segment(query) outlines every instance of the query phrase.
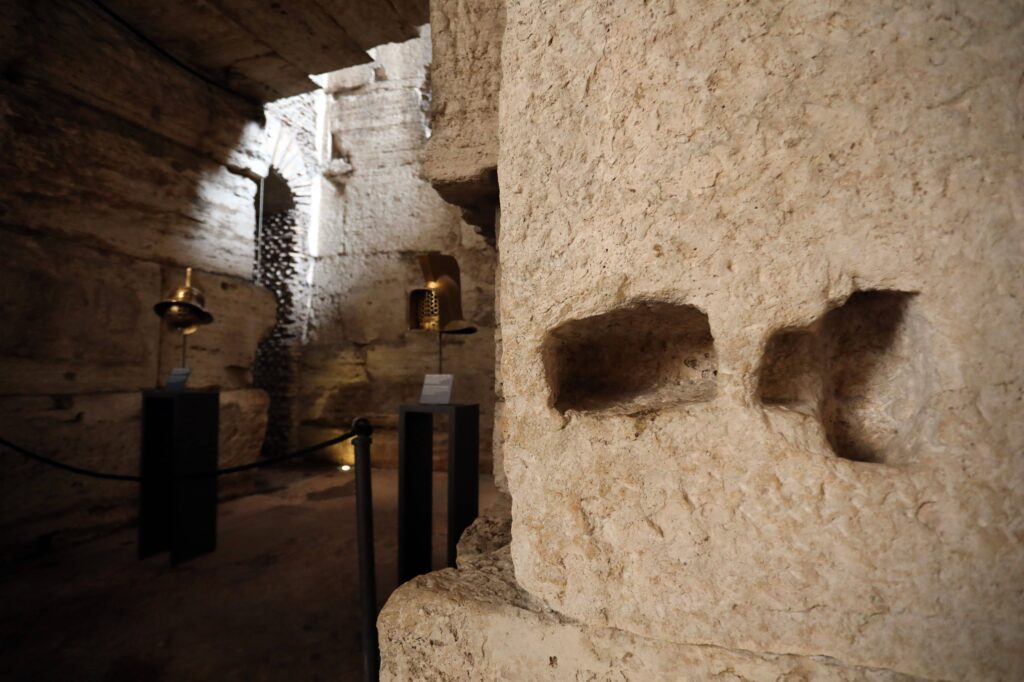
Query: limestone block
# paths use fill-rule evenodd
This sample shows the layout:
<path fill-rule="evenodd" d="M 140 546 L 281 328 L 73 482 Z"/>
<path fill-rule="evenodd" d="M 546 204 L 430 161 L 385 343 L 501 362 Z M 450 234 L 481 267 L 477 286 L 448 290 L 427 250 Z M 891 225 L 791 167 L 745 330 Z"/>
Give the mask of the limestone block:
<path fill-rule="evenodd" d="M 386 0 L 377 0 L 373 2 L 354 0 L 323 0 L 321 4 L 365 51 L 386 43 L 399 43 L 416 37 L 417 33 L 416 27 L 428 21 L 430 15 L 425 3 L 420 0 L 408 0 L 397 2 Z"/>
<path fill-rule="evenodd" d="M 220 397 L 220 420 L 219 439 L 220 467 L 229 466 L 255 461 L 259 457 L 266 429 L 269 400 L 266 391 L 250 388 L 246 389 L 222 391 Z"/>
<path fill-rule="evenodd" d="M 260 167 L 260 107 L 206 83 L 171 62 L 93 4 L 72 2 L 37 3 L 30 0 L 16 0 L 0 7 L 0 42 L 8 79 L 20 88 L 24 80 L 42 81 L 58 92 L 118 118 L 154 132 L 233 167 L 250 169 Z M 69 143 L 63 151 L 70 149 L 76 149 L 75 143 Z M 73 106 L 74 114 L 81 113 L 81 106 Z"/>
<path fill-rule="evenodd" d="M 329 94 L 335 94 L 357 89 L 374 82 L 374 61 L 369 64 L 364 64 L 334 71 L 324 75 L 326 81 L 323 89 Z"/>
<path fill-rule="evenodd" d="M 506 494 L 499 494 L 488 508 L 464 532 L 457 545 L 457 568 L 464 569 L 479 562 L 488 563 L 494 561 L 489 555 L 508 546 L 511 539 L 511 498 Z"/>
<path fill-rule="evenodd" d="M 336 148 L 348 154 L 351 161 L 358 169 L 397 165 L 416 159 L 425 139 L 424 114 L 419 107 L 420 97 L 416 83 L 403 83 L 399 88 L 385 82 L 376 83 L 354 91 L 336 94 L 329 101 L 330 127 Z"/>
<path fill-rule="evenodd" d="M 475 226 L 490 246 L 494 246 L 496 230 L 495 211 L 498 203 L 497 158 L 498 93 L 501 77 L 501 44 L 505 18 L 504 0 L 441 0 L 431 4 L 431 21 L 434 33 L 433 46 L 431 126 L 433 134 L 427 145 L 422 173 L 446 201 L 460 207 L 465 221 Z"/>
<path fill-rule="evenodd" d="M 384 71 L 377 70 L 381 74 L 377 79 L 393 84 L 405 84 L 418 88 L 429 82 L 429 73 L 432 57 L 432 44 L 429 24 L 425 23 L 418 29 L 416 38 L 402 42 L 394 42 L 379 45 L 373 52 L 376 64 Z"/>
<path fill-rule="evenodd" d="M 644 638 L 622 630 L 590 627 L 549 610 L 516 585 L 507 548 L 472 558 L 470 565 L 459 570 L 447 569 L 419 577 L 397 588 L 378 618 L 382 659 L 381 680 L 621 680 L 647 682 L 686 680 L 809 680 L 835 682 L 908 682 L 917 678 L 887 670 L 848 666 L 826 657 L 784 655 L 707 646 L 680 644 Z"/>
<path fill-rule="evenodd" d="M 405 164 L 380 169 L 366 168 L 353 159 L 351 172 L 346 175 L 344 195 L 344 210 L 328 213 L 321 229 L 322 253 L 326 255 L 368 253 L 396 250 L 411 252 L 451 252 L 458 243 L 458 230 L 461 223 L 457 210 L 440 199 L 430 185 L 419 179 L 416 166 Z"/>
<path fill-rule="evenodd" d="M 376 343 L 366 348 L 357 364 L 348 364 L 343 360 L 330 361 L 324 358 L 322 351 L 307 352 L 303 359 L 303 406 L 312 406 L 303 412 L 304 420 L 330 424 L 346 424 L 356 417 L 363 416 L 370 418 L 376 426 L 397 426 L 397 410 L 399 405 L 418 401 L 424 373 L 436 371 L 436 336 L 410 335 L 411 343 Z M 341 375 L 332 375 L 331 367 Z"/>
<path fill-rule="evenodd" d="M 138 473 L 141 398 L 139 392 L 0 398 L 0 434 L 23 447 L 77 466 L 133 475 Z M 5 473 L 0 479 L 0 552 L 17 554 L 20 548 L 41 536 L 55 536 L 76 528 L 94 528 L 123 523 L 135 513 L 138 497 L 138 484 L 85 478 L 47 467 L 5 450 L 3 454 Z"/>
<path fill-rule="evenodd" d="M 416 31 L 416 37 L 406 41 L 380 44 L 369 52 L 375 58 L 372 63 L 346 68 L 326 74 L 325 91 L 330 94 L 347 93 L 364 87 L 364 92 L 352 94 L 366 94 L 371 90 L 410 89 L 419 96 L 428 95 L 422 91 L 427 79 L 431 56 L 430 27 L 424 24 Z"/>
<path fill-rule="evenodd" d="M 0 123 L 0 133 L 7 143 L 8 164 L 0 191 L 0 219 L 6 224 L 73 237 L 98 248 L 146 260 L 155 260 L 248 278 L 252 276 L 256 183 L 175 143 L 54 94 L 25 87 L 3 99 L 5 115 Z"/>
<path fill-rule="evenodd" d="M 299 411 L 307 438 L 351 421 L 355 416 L 368 416 L 375 424 L 374 466 L 393 464 L 397 454 L 397 406 L 418 400 L 424 374 L 437 371 L 437 336 L 407 330 L 407 291 L 424 284 L 417 254 L 442 252 L 455 256 L 461 265 L 464 315 L 480 327 L 481 334 L 463 339 L 448 337 L 445 344 L 445 369 L 457 373 L 454 400 L 482 403 L 481 464 L 488 470 L 493 396 L 493 364 L 490 349 L 493 320 L 493 251 L 459 219 L 456 209 L 446 204 L 420 176 L 422 149 L 429 131 L 425 114 L 430 33 L 424 26 L 420 38 L 374 49 L 375 63 L 327 75 L 326 88 L 332 93 L 328 110 L 332 140 L 328 168 L 340 171 L 322 197 L 320 212 L 322 219 L 312 301 L 308 343 L 303 349 Z M 436 433 L 436 463 L 443 463 L 443 435 Z M 344 452 L 331 455 L 340 462 Z"/>
<path fill-rule="evenodd" d="M 405 55 L 411 64 L 383 57 L 380 69 L 393 68 L 406 80 L 376 82 L 333 97 L 329 109 L 331 125 L 333 163 L 341 162 L 352 169 L 344 174 L 343 208 L 324 211 L 320 251 L 325 254 L 369 252 L 392 250 L 421 251 L 452 249 L 460 223 L 458 212 L 444 203 L 419 175 L 419 162 L 427 132 L 421 90 L 423 71 L 422 57 L 414 59 L 405 54 L 424 43 L 421 39 L 394 48 L 398 56 Z M 407 72 L 419 64 L 419 81 Z"/>
<path fill-rule="evenodd" d="M 161 3 L 142 3 L 130 0 L 113 0 L 105 4 L 128 23 L 169 52 L 204 74 L 225 84 L 230 89 L 258 102 L 268 102 L 313 90 L 316 86 L 309 77 L 309 72 L 290 63 L 264 43 L 220 12 L 215 5 L 205 0 L 183 0 L 170 7 Z"/>
<path fill-rule="evenodd" d="M 298 374 L 300 382 L 297 404 L 299 422 L 329 423 L 336 418 L 334 406 L 339 402 L 335 397 L 338 392 L 345 389 L 360 390 L 369 383 L 365 368 L 365 355 L 363 350 L 339 345 L 316 346 L 308 345 L 302 348 Z"/>
<path fill-rule="evenodd" d="M 290 63 L 309 74 L 318 74 L 371 60 L 367 54 L 326 9 L 318 3 L 305 0 L 294 0 L 284 3 L 263 3 L 244 0 L 211 0 L 223 14 L 268 45 Z"/>
<path fill-rule="evenodd" d="M 17 233 L 6 226 L 0 230 L 0 249 L 4 254 L 4 267 L 0 269 L 0 316 L 4 320 L 0 343 L 0 395 L 52 393 L 69 394 L 132 390 L 154 385 L 157 374 L 157 345 L 160 329 L 151 307 L 161 294 L 159 266 L 82 246 L 65 240 Z"/>
<path fill-rule="evenodd" d="M 494 404 L 494 412 L 491 443 L 492 465 L 495 487 L 504 492 L 508 492 L 508 484 L 505 472 L 503 449 L 505 441 L 504 424 L 503 417 L 505 404 L 503 399 L 497 398 Z"/>
<path fill-rule="evenodd" d="M 440 188 L 455 191 L 459 185 L 479 183 L 498 164 L 498 96 L 501 80 L 501 48 L 505 19 L 505 0 L 439 0 L 431 4 L 433 59 L 431 74 L 433 136 L 428 143 L 423 172 L 425 177 Z"/>
<path fill-rule="evenodd" d="M 402 41 L 417 36 L 417 26 L 428 20 L 427 4 L 418 0 L 395 2 L 388 0 L 292 0 L 274 5 L 277 15 L 257 3 L 190 0 L 179 2 L 172 8 L 160 4 L 115 0 L 106 6 L 161 47 L 211 78 L 250 98 L 265 102 L 310 91 L 316 86 L 308 76 L 369 61 L 366 51 L 384 43 Z M 327 40 L 318 46 L 316 39 Z"/>
<path fill-rule="evenodd" d="M 246 388 L 252 385 L 252 366 L 259 343 L 274 325 L 276 317 L 276 302 L 273 293 L 261 286 L 233 277 L 226 277 L 200 271 L 193 271 L 193 282 L 204 291 L 207 309 L 214 317 L 214 323 L 201 328 L 188 338 L 187 361 L 192 371 L 188 386 L 196 388 L 216 386 L 225 389 Z M 181 334 L 165 327 L 160 329 L 160 381 L 164 380 L 172 368 L 181 367 Z M 169 294 L 184 281 L 184 270 L 177 268 L 162 268 L 161 299 Z"/>
<path fill-rule="evenodd" d="M 505 474 L 503 450 L 505 438 L 503 415 L 504 415 L 504 393 L 502 379 L 502 332 L 500 322 L 500 309 L 501 269 L 499 263 L 495 268 L 494 277 L 495 299 L 495 328 L 494 333 L 495 341 L 494 345 L 495 351 L 494 390 L 495 396 L 492 444 L 493 474 L 496 488 L 507 493 L 508 489 L 507 478 Z"/>
<path fill-rule="evenodd" d="M 317 262 L 317 280 L 312 299 L 310 331 L 311 343 L 324 345 L 335 344 L 343 340 L 363 344 L 403 334 L 407 326 L 405 298 L 409 289 L 422 285 L 422 276 L 415 254 L 385 253 L 377 255 L 359 255 L 324 257 Z"/>
<path fill-rule="evenodd" d="M 501 86 L 503 455 L 514 510 L 512 551 L 517 581 L 547 606 L 593 627 L 610 627 L 685 646 L 830 657 L 843 663 L 941 679 L 1017 679 L 1024 676 L 1024 535 L 1024 429 L 1020 415 L 1024 360 L 1019 331 L 1024 314 L 1024 183 L 1019 162 L 1024 149 L 1019 81 L 1024 55 L 1024 7 L 991 1 L 933 5 L 753 2 L 739 7 L 691 2 L 625 4 L 585 0 L 509 1 Z M 593 362 L 572 364 L 577 348 Z M 489 631 L 476 622 L 462 633 Z"/>
<path fill-rule="evenodd" d="M 396 251 L 369 255 L 334 256 L 321 258 L 317 264 L 317 283 L 313 293 L 311 316 L 310 345 L 330 345 L 345 342 L 364 344 L 398 339 L 410 333 L 407 328 L 407 296 L 410 289 L 423 286 L 423 276 L 415 253 Z M 493 266 L 493 254 L 486 254 L 477 261 L 455 250 L 463 275 L 463 310 L 467 318 L 482 328 L 493 326 L 492 276 L 488 270 Z M 493 364 L 490 348 L 471 340 L 448 337 L 446 345 L 455 348 L 468 344 L 487 356 L 486 364 Z M 409 338 L 431 336 L 413 331 Z M 474 367 L 482 367 L 484 361 L 474 361 Z"/>

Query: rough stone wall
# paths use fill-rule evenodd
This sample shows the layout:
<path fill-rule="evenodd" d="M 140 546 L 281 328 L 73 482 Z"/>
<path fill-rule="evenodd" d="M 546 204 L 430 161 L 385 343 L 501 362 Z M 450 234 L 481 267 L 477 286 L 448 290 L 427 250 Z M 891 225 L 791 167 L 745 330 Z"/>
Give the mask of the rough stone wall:
<path fill-rule="evenodd" d="M 1018 679 L 1024 676 L 1024 535 L 1024 433 L 1021 411 L 1024 353 L 1018 341 L 1024 313 L 1024 96 L 1024 5 L 998 2 L 777 3 L 615 2 L 608 0 L 509 0 L 502 49 L 499 174 L 501 179 L 501 382 L 506 400 L 500 428 L 512 505 L 511 559 L 515 583 L 499 550 L 410 582 L 393 595 L 380 620 L 385 677 L 428 679 Z"/>
<path fill-rule="evenodd" d="M 326 81 L 326 126 L 319 236 L 307 343 L 302 355 L 300 417 L 305 440 L 311 442 L 365 414 L 381 428 L 375 436 L 374 458 L 377 465 L 395 461 L 397 405 L 417 401 L 424 373 L 437 371 L 437 338 L 435 334 L 407 331 L 406 292 L 424 283 L 416 255 L 435 251 L 456 256 L 461 268 L 465 317 L 478 325 L 477 335 L 445 337 L 445 371 L 456 373 L 455 401 L 481 403 L 482 466 L 489 470 L 491 427 L 493 416 L 493 352 L 494 334 L 493 289 L 494 251 L 459 216 L 458 210 L 444 202 L 420 176 L 424 145 L 431 131 L 427 113 L 429 105 L 430 34 L 425 27 L 421 38 L 376 48 L 374 63 L 329 74 Z"/>
<path fill-rule="evenodd" d="M 422 172 L 445 200 L 462 208 L 465 219 L 477 227 L 493 242 L 495 231 L 495 213 L 498 201 L 497 167 L 498 149 L 498 94 L 501 77 L 501 39 L 504 29 L 505 13 L 503 0 L 438 0 L 431 3 L 431 26 L 436 38 L 433 43 L 433 68 L 431 73 L 433 126 L 436 133 L 428 143 Z"/>
<path fill-rule="evenodd" d="M 505 465 L 513 501 L 512 557 L 518 582 L 549 607 L 589 625 L 609 626 L 664 641 L 784 654 L 823 655 L 850 664 L 942 679 L 1018 679 L 1024 675 L 1024 535 L 1023 351 L 1020 340 L 1024 295 L 1024 98 L 1024 5 L 1004 2 L 715 4 L 655 2 L 629 5 L 599 0 L 513 0 L 508 3 L 501 92 L 502 294 Z"/>
<path fill-rule="evenodd" d="M 500 503 L 468 529 L 459 544 L 458 570 L 446 569 L 419 577 L 402 586 L 380 614 L 382 665 L 381 678 L 388 681 L 421 680 L 635 680 L 639 682 L 675 682 L 681 680 L 734 680 L 738 681 L 809 680 L 825 682 L 906 682 L 923 679 L 887 670 L 848 666 L 827 657 L 809 657 L 727 649 L 722 647 L 659 641 L 620 630 L 583 624 L 550 609 L 516 583 L 508 546 L 510 518 L 506 503 Z"/>
<path fill-rule="evenodd" d="M 0 131 L 4 152 L 0 180 L 0 243 L 6 259 L 0 274 L 0 434 L 22 445 L 80 466 L 132 473 L 138 467 L 140 390 L 157 386 L 170 368 L 180 364 L 180 338 L 162 330 L 151 306 L 183 281 L 183 267 L 191 264 L 217 322 L 190 339 L 189 362 L 194 372 L 192 386 L 218 386 L 222 389 L 221 458 L 223 463 L 246 461 L 258 453 L 265 422 L 266 396 L 252 387 L 250 368 L 257 343 L 274 319 L 274 297 L 252 284 L 255 182 L 251 179 L 266 172 L 258 108 L 196 77 L 169 60 L 88 2 L 29 3 L 7 2 L 0 11 L 0 53 L 5 84 L 0 99 Z M 133 510 L 138 491 L 132 485 L 83 479 L 45 468 L 4 451 L 0 514 L 3 551 L 38 537 L 71 536 L 75 530 L 122 522 Z"/>

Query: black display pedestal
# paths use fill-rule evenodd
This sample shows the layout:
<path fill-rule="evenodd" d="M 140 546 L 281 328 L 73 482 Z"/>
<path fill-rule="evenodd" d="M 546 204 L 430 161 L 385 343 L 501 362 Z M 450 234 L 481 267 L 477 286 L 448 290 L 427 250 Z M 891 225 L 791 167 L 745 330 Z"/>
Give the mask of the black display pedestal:
<path fill-rule="evenodd" d="M 216 548 L 217 480 L 214 476 L 193 476 L 197 474 L 216 471 L 218 462 L 219 390 L 172 391 L 153 390 L 143 392 L 141 472 L 138 548 L 140 559 L 169 550 L 171 562 L 175 564 L 212 551 Z"/>
<path fill-rule="evenodd" d="M 398 562 L 399 584 L 432 570 L 432 482 L 433 414 L 444 414 L 448 416 L 447 566 L 455 567 L 457 543 L 462 533 L 478 516 L 479 470 L 479 404 L 417 405 L 401 405 L 399 412 L 399 517 Z"/>

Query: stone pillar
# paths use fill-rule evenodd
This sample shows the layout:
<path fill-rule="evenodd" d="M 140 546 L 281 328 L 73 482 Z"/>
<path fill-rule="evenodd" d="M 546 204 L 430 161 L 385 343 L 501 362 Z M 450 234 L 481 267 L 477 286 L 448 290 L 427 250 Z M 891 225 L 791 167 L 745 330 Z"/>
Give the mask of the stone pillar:
<path fill-rule="evenodd" d="M 618 3 L 595 0 L 511 0 L 507 6 L 500 101 L 502 375 L 505 467 L 512 499 L 511 547 L 458 572 L 425 577 L 397 591 L 381 618 L 386 673 L 459 678 L 462 670 L 528 680 L 617 671 L 631 679 L 701 679 L 729 671 L 754 680 L 798 674 L 816 679 L 1017 679 L 1024 674 L 1024 619 L 1019 597 L 1024 579 L 1024 431 L 1020 420 L 1024 356 L 1019 340 L 1024 310 L 1024 200 L 1021 67 L 1024 62 L 1024 8 L 1000 2 L 886 3 L 751 2 L 738 6 L 687 2 Z M 414 604 L 436 618 L 410 620 Z"/>

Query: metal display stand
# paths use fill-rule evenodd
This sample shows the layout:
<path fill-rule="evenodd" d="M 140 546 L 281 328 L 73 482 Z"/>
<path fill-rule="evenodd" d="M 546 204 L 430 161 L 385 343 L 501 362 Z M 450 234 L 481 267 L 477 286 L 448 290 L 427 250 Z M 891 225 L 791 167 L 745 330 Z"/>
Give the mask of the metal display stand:
<path fill-rule="evenodd" d="M 138 541 L 139 557 L 143 558 L 169 550 L 171 562 L 175 564 L 212 551 L 216 548 L 217 478 L 206 474 L 216 470 L 218 461 L 219 390 L 172 391 L 151 390 L 143 392 L 141 472 Z"/>
<path fill-rule="evenodd" d="M 457 404 L 435 405 L 416 404 L 399 406 L 399 495 L 398 576 L 400 584 L 432 570 L 432 480 L 433 414 L 445 414 L 448 418 L 447 554 L 447 566 L 455 567 L 457 543 L 463 532 L 477 518 L 479 487 L 479 404 Z"/>

